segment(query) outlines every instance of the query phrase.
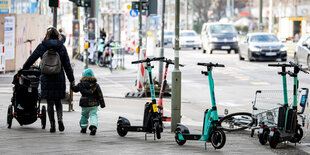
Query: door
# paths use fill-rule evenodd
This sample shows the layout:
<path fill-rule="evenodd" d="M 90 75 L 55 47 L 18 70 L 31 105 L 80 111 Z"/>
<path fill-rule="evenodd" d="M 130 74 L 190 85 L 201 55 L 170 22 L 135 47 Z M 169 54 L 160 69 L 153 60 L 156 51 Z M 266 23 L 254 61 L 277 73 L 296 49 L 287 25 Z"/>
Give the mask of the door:
<path fill-rule="evenodd" d="M 248 46 L 249 36 L 246 36 L 242 42 L 240 44 L 240 54 L 243 58 L 248 57 Z"/>
<path fill-rule="evenodd" d="M 310 43 L 310 37 L 308 38 L 303 42 L 307 45 L 305 46 L 301 46 L 300 51 L 298 52 L 298 56 L 297 54 L 299 60 L 302 65 L 307 65 L 307 59 L 309 51 Z"/>

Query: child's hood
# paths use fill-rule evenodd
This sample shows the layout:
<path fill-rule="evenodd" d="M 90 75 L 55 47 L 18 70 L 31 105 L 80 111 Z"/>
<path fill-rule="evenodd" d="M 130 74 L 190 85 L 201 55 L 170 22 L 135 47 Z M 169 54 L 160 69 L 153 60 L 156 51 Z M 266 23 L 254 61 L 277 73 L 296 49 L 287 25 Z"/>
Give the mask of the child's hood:
<path fill-rule="evenodd" d="M 90 93 L 94 92 L 96 89 L 96 85 L 97 79 L 95 77 L 91 77 L 85 76 L 86 77 L 82 77 L 80 81 L 80 83 L 84 89 L 84 90 L 81 91 L 87 91 L 84 93 L 90 92 L 88 91 L 92 91 Z"/>

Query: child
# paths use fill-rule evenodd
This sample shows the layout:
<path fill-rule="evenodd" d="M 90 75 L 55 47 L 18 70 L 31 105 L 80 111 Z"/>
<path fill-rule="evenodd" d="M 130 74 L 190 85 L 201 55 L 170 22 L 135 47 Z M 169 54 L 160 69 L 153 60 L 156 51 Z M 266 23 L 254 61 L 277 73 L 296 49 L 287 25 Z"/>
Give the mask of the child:
<path fill-rule="evenodd" d="M 96 133 L 97 128 L 98 124 L 98 119 L 97 112 L 99 104 L 101 108 L 104 108 L 105 106 L 104 98 L 103 97 L 99 84 L 96 83 L 97 81 L 92 70 L 90 69 L 86 69 L 82 74 L 83 77 L 81 78 L 80 83 L 79 82 L 76 86 L 72 83 L 71 88 L 74 92 L 80 92 L 82 96 L 81 96 L 79 105 L 82 107 L 81 117 L 80 124 L 81 129 L 81 133 L 86 133 L 86 132 L 88 125 L 88 119 L 90 118 L 90 124 L 89 128 L 91 132 L 90 131 L 90 135 L 95 135 Z"/>

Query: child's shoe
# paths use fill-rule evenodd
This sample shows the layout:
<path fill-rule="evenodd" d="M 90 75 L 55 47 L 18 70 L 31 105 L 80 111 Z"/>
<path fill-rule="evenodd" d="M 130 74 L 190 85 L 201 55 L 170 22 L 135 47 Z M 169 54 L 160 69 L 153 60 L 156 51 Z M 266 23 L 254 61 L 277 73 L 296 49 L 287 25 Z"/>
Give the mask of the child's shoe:
<path fill-rule="evenodd" d="M 94 126 L 90 126 L 89 128 L 91 132 L 90 131 L 90 135 L 95 135 L 96 133 L 96 129 L 98 129 Z"/>
<path fill-rule="evenodd" d="M 80 132 L 82 133 L 86 133 L 87 128 L 82 128 Z"/>

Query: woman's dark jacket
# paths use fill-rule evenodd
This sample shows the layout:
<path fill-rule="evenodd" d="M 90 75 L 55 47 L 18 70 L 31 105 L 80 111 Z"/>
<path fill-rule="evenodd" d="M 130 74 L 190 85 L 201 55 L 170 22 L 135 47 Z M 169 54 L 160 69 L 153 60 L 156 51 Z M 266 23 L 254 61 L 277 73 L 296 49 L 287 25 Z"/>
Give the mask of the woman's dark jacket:
<path fill-rule="evenodd" d="M 101 108 L 105 108 L 105 104 L 101 89 L 100 88 L 99 84 L 95 83 L 97 82 L 96 78 L 92 77 L 90 77 L 84 76 L 76 86 L 75 85 L 71 85 L 71 89 L 75 92 L 80 92 L 82 96 L 81 96 L 79 105 L 82 107 L 88 107 L 99 106 L 100 104 Z"/>
<path fill-rule="evenodd" d="M 62 66 L 60 73 L 51 75 L 44 74 L 42 73 L 40 78 L 41 84 L 41 98 L 44 99 L 53 100 L 57 100 L 65 98 L 66 82 L 64 72 L 65 70 L 67 78 L 70 82 L 74 82 L 74 77 L 70 62 L 70 60 L 66 49 L 62 42 L 59 40 L 43 40 L 41 44 L 40 43 L 31 55 L 27 60 L 23 66 L 23 69 L 29 69 L 31 65 L 33 65 L 35 61 L 39 58 L 43 59 L 42 58 L 43 54 L 48 50 L 51 49 L 55 49 L 59 54 L 61 60 Z"/>

